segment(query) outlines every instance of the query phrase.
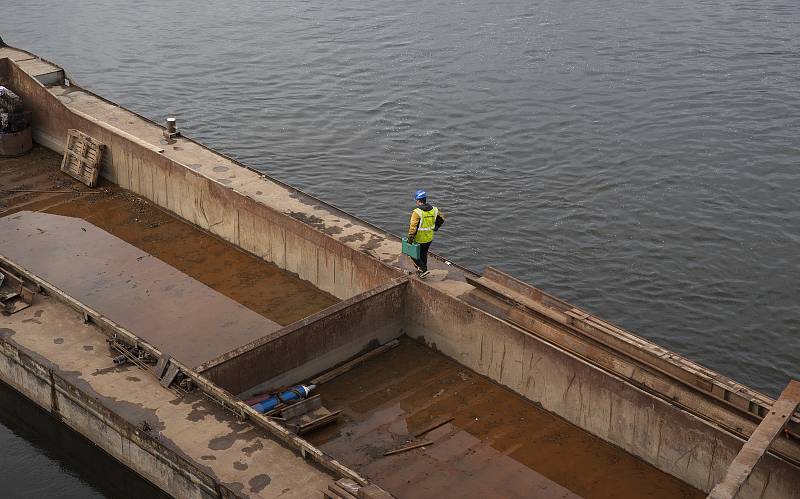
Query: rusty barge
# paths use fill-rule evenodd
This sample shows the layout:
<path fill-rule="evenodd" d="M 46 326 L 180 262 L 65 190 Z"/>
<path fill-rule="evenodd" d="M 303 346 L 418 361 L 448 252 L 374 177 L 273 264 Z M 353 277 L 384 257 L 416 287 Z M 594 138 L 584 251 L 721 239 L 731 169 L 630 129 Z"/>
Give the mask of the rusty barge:
<path fill-rule="evenodd" d="M 61 68 L 26 51 L 0 46 L 0 83 L 24 99 L 36 145 L 30 155 L 0 160 L 0 268 L 10 305 L 0 320 L 0 379 L 167 494 L 177 497 L 633 497 L 800 498 L 800 388 L 792 381 L 778 402 L 491 267 L 479 275 L 436 256 L 428 280 L 414 278 L 396 237 L 326 203 L 131 112 L 75 84 Z M 244 401 L 255 394 L 322 378 L 314 400 L 325 424 L 287 424 L 292 404 L 280 415 L 261 414 Z M 98 186 L 86 187 L 58 169 L 72 129 L 105 145 Z"/>

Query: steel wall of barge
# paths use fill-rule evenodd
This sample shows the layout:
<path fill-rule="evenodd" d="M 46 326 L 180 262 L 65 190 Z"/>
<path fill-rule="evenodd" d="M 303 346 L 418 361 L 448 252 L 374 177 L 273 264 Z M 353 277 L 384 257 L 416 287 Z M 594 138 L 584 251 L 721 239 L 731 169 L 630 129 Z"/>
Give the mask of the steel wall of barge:
<path fill-rule="evenodd" d="M 420 282 L 411 280 L 406 300 L 406 332 L 471 369 L 509 388 L 562 418 L 693 486 L 707 492 L 721 479 L 743 443 L 741 439 L 651 394 L 616 376 L 612 375 L 541 339 Z M 777 499 L 795 498 L 800 490 L 800 469 L 780 458 L 768 453 L 757 467 L 738 497 L 744 498 Z"/>
<path fill-rule="evenodd" d="M 61 377 L 48 361 L 26 352 L 9 340 L 0 338 L 0 379 L 35 403 L 71 429 L 81 434 L 122 463 L 174 497 L 189 498 L 231 498 L 239 496 L 191 463 L 143 432 Z"/>
<path fill-rule="evenodd" d="M 404 314 L 406 279 L 399 279 L 339 303 L 288 326 L 270 335 L 243 346 L 205 364 L 198 368 L 202 375 L 219 386 L 234 394 L 250 391 L 255 387 L 267 389 L 306 381 L 314 375 L 330 368 L 362 352 L 376 347 L 402 335 Z"/>

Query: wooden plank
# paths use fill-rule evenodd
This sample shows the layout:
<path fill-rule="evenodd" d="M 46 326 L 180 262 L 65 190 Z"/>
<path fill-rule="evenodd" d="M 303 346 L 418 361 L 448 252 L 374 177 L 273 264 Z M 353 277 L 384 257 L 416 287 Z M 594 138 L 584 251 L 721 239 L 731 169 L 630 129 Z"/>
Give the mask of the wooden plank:
<path fill-rule="evenodd" d="M 405 452 L 421 447 L 433 445 L 433 441 L 425 441 L 395 449 L 384 453 L 384 456 L 387 456 Z"/>
<path fill-rule="evenodd" d="M 328 493 L 337 499 L 356 499 L 356 496 L 352 494 L 345 489 L 339 485 L 335 483 L 328 485 Z"/>
<path fill-rule="evenodd" d="M 438 428 L 448 423 L 449 423 L 455 419 L 454 417 L 451 417 L 433 424 L 414 434 L 414 437 L 417 438 Z"/>
<path fill-rule="evenodd" d="M 158 360 L 156 366 L 154 366 L 153 373 L 156 377 L 159 381 L 163 376 L 168 364 L 170 360 L 170 355 L 163 354 Z"/>
<path fill-rule="evenodd" d="M 285 419 L 291 419 L 321 407 L 322 403 L 320 395 L 315 395 L 290 405 L 281 411 L 281 416 Z"/>
<path fill-rule="evenodd" d="M 266 417 L 273 417 L 273 415 L 280 413 L 286 406 L 285 404 L 281 403 L 279 403 L 276 407 L 269 411 L 262 413 Z"/>
<path fill-rule="evenodd" d="M 319 385 L 329 381 L 351 370 L 362 363 L 395 347 L 399 344 L 399 340 L 395 339 L 350 361 L 311 380 L 309 384 Z"/>
<path fill-rule="evenodd" d="M 302 435 L 308 433 L 321 427 L 331 423 L 337 420 L 341 410 L 337 410 L 326 415 L 304 424 L 301 424 L 297 429 L 298 435 Z"/>
<path fill-rule="evenodd" d="M 394 496 L 393 496 L 376 485 L 372 484 L 370 484 L 361 487 L 358 491 L 357 496 L 360 499 L 394 499 Z"/>
<path fill-rule="evenodd" d="M 800 403 L 800 382 L 792 380 L 787 386 L 781 395 L 741 449 L 730 465 L 724 478 L 715 486 L 707 497 L 711 499 L 733 499 L 774 440 L 780 433 L 797 407 Z"/>
<path fill-rule="evenodd" d="M 179 367 L 173 362 L 170 362 L 165 375 L 161 378 L 160 383 L 163 387 L 168 388 L 175 379 L 180 371 Z"/>
<path fill-rule="evenodd" d="M 357 494 L 360 487 L 356 482 L 351 479 L 347 478 L 343 478 L 335 481 L 336 484 L 351 494 L 352 494 L 354 498 Z"/>

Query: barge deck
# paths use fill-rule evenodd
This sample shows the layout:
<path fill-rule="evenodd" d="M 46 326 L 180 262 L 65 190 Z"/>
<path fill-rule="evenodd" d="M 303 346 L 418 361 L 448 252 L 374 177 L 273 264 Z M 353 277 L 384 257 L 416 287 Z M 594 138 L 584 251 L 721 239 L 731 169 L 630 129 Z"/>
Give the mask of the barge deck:
<path fill-rule="evenodd" d="M 88 189 L 58 171 L 59 157 L 37 146 L 32 156 L 0 161 L 0 189 L 16 191 L 0 196 L 0 254 L 130 330 L 163 352 L 178 352 L 176 358 L 194 367 L 280 328 L 269 317 L 287 321 L 308 316 L 340 301 L 267 263 L 256 259 L 154 207 L 150 202 L 105 181 L 96 192 Z M 538 497 L 672 497 L 699 498 L 701 493 L 622 451 L 537 408 L 517 395 L 461 367 L 446 357 L 404 336 L 399 346 L 318 388 L 329 410 L 345 410 L 340 422 L 308 435 L 309 441 L 336 459 L 382 485 L 397 497 L 432 497 L 448 492 L 463 495 L 480 490 L 481 497 L 513 497 L 534 489 Z M 104 336 L 79 313 L 51 297 L 37 297 L 34 306 L 8 317 L 0 334 L 26 351 L 54 365 L 56 375 L 101 402 L 104 406 L 202 467 L 230 489 L 256 496 L 263 490 L 270 497 L 278 488 L 288 497 L 326 489 L 325 474 L 296 491 L 285 478 L 299 458 L 268 450 L 277 443 L 197 393 L 183 397 L 165 388 L 149 373 L 129 364 L 115 368 Z M 407 443 L 402 439 L 434 421 L 450 417 L 455 420 L 425 438 L 436 438 L 434 447 L 391 457 L 382 452 Z M 260 303 L 259 315 L 216 292 L 222 290 L 251 304 Z M 191 278 L 156 257 L 165 256 L 193 274 Z M 221 323 L 208 329 L 218 314 L 238 336 L 230 337 Z M 269 466 L 271 459 L 286 461 L 286 471 Z M 181 252 L 189 240 L 198 242 L 187 256 Z M 204 344 L 202 334 L 212 332 L 214 337 L 211 345 Z M 585 467 L 592 472 L 575 473 Z"/>
<path fill-rule="evenodd" d="M 397 237 L 185 137 L 167 137 L 162 127 L 73 84 L 59 67 L 19 49 L 0 47 L 0 82 L 21 96 L 31 113 L 35 141 L 60 154 L 69 130 L 79 131 L 106 145 L 99 188 L 85 189 L 54 171 L 58 159 L 38 147 L 30 158 L 0 161 L 3 272 L 21 277 L 33 294 L 32 306 L 0 319 L 0 378 L 167 493 L 178 497 L 331 496 L 334 480 L 347 479 L 360 498 L 401 497 L 449 495 L 463 485 L 467 494 L 526 496 L 533 491 L 555 497 L 696 496 L 711 490 L 775 405 L 775 401 L 490 267 L 481 276 L 434 255 L 431 276 L 425 282 L 411 277 Z M 342 410 L 340 423 L 300 438 L 293 429 L 241 402 L 246 395 L 301 383 L 398 338 L 401 346 L 318 388 L 329 409 Z M 757 447 L 764 455 L 736 479 L 736 498 L 786 499 L 800 491 L 800 418 L 789 409 L 782 431 Z M 102 248 L 78 244 L 80 274 L 115 289 L 129 285 L 132 311 L 121 301 L 73 275 L 56 245 L 36 229 L 40 219 L 108 242 L 129 258 L 107 264 L 135 268 L 139 258 L 162 269 L 95 280 L 104 273 Z M 169 305 L 181 302 L 175 289 L 203 290 L 203 300 L 244 318 L 240 328 L 214 317 L 194 322 L 204 343 L 193 345 L 193 331 L 178 324 L 170 335 Z M 109 353 L 98 348 L 109 341 L 158 362 L 155 371 L 114 366 Z M 405 443 L 420 425 L 446 418 L 448 422 L 427 435 L 432 444 L 394 455 L 383 455 L 388 448 Z M 137 284 L 160 287 L 161 299 L 152 300 Z M 290 486 L 291 473 L 308 481 Z M 48 267 L 48 254 L 63 264 Z"/>
<path fill-rule="evenodd" d="M 319 392 L 331 409 L 343 409 L 343 423 L 320 430 L 309 436 L 309 441 L 347 465 L 381 484 L 398 497 L 461 497 L 502 498 L 513 497 L 610 499 L 615 497 L 699 499 L 705 495 L 695 489 L 548 413 L 532 406 L 530 402 L 470 371 L 431 349 L 404 337 L 397 347 L 322 386 Z M 419 440 L 432 442 L 425 449 L 389 456 L 383 453 Z M 416 435 L 444 421 L 448 422 L 414 439 Z"/>
<path fill-rule="evenodd" d="M 146 479 L 157 484 L 167 477 L 174 484 L 187 481 L 170 492 L 182 497 L 196 497 L 194 490 L 200 472 L 214 480 L 205 486 L 212 494 L 221 487 L 234 493 L 255 497 L 313 497 L 331 481 L 331 476 L 323 470 L 307 462 L 260 429 L 238 419 L 198 393 L 181 396 L 163 386 L 148 372 L 131 365 L 116 367 L 112 362 L 105 336 L 95 325 L 84 323 L 82 315 L 51 297 L 38 296 L 34 305 L 4 319 L 0 332 L 5 348 L 0 358 L 0 372 L 12 373 L 17 370 L 9 364 L 8 356 L 19 359 L 30 367 L 39 366 L 53 383 L 49 386 L 28 382 L 20 375 L 16 387 L 24 386 L 27 396 L 32 397 L 68 426 L 86 428 L 83 434 L 122 462 L 142 461 L 137 471 Z M 131 444 L 119 445 L 120 437 L 93 420 L 97 416 L 143 447 L 158 448 L 163 458 L 160 462 Z M 80 406 L 92 405 L 92 415 Z M 304 480 L 296 480 L 299 472 Z"/>

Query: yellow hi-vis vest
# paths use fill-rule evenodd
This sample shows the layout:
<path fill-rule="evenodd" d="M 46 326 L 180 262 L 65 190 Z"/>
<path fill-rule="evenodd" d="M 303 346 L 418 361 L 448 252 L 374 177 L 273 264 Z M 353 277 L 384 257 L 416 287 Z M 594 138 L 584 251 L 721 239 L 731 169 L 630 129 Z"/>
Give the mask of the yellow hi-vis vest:
<path fill-rule="evenodd" d="M 414 242 L 419 243 L 427 243 L 432 241 L 434 237 L 434 230 L 435 224 L 438 214 L 438 208 L 434 207 L 431 211 L 424 212 L 419 208 L 415 208 L 414 211 L 419 217 L 419 222 L 416 234 L 414 238 Z"/>

